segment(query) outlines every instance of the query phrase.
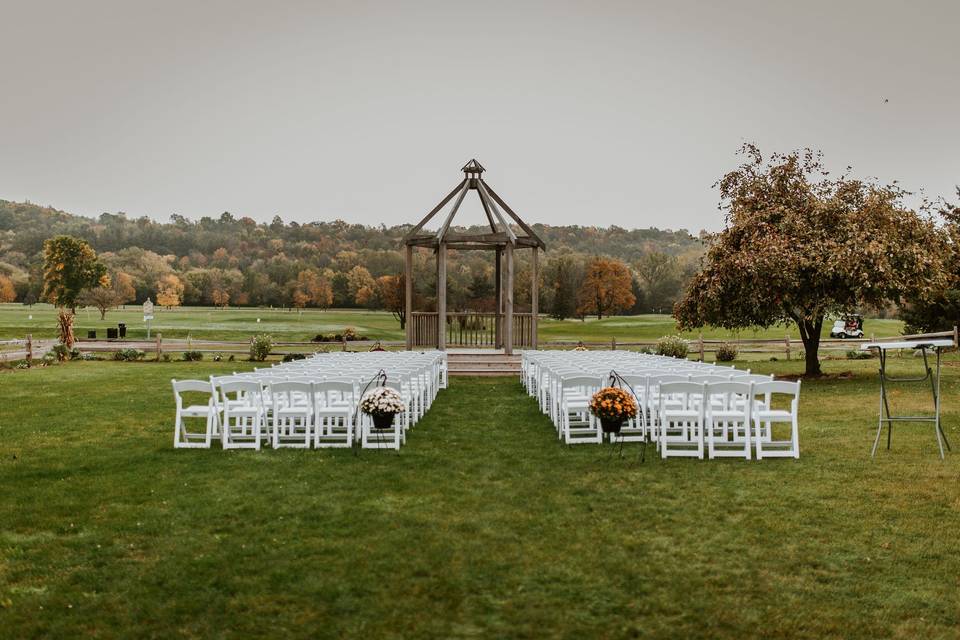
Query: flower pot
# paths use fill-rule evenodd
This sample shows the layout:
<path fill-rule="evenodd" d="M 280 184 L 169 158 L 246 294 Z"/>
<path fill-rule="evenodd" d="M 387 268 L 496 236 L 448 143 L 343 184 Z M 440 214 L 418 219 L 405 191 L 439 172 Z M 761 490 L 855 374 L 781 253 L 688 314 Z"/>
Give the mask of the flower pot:
<path fill-rule="evenodd" d="M 385 414 L 373 414 L 372 417 L 375 430 L 384 430 L 392 428 L 394 418 L 396 414 L 394 413 L 387 413 Z"/>
<path fill-rule="evenodd" d="M 623 420 L 601 418 L 600 420 L 603 432 L 606 433 L 620 433 L 623 424 Z"/>

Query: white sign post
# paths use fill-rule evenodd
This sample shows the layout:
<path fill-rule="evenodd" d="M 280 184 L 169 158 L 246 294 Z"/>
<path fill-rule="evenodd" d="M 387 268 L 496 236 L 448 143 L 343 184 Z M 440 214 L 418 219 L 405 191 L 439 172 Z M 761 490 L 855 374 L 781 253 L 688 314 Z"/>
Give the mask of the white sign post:
<path fill-rule="evenodd" d="M 150 338 L 150 334 L 151 328 L 150 321 L 153 319 L 154 305 L 149 298 L 143 303 L 143 319 L 146 324 L 147 336 L 148 341 Z"/>

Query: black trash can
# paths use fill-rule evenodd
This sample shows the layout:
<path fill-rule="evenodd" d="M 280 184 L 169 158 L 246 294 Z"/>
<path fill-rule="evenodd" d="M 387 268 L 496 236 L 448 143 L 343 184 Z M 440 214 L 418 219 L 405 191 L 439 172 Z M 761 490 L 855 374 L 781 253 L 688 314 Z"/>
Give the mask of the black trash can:
<path fill-rule="evenodd" d="M 118 336 L 118 330 L 115 328 L 107 328 L 107 339 L 110 340 L 116 340 Z"/>
<path fill-rule="evenodd" d="M 126 334 L 127 332 L 125 323 L 118 323 L 119 338 L 124 339 L 126 338 Z"/>
<path fill-rule="evenodd" d="M 96 340 L 97 334 L 95 330 L 88 330 L 87 334 L 87 338 L 92 340 Z"/>

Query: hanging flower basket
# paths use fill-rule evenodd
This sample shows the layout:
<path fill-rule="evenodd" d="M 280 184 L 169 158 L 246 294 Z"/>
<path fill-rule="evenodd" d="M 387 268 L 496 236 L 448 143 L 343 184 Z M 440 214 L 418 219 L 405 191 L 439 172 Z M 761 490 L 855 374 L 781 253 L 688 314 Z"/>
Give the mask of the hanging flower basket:
<path fill-rule="evenodd" d="M 608 434 L 611 433 L 619 434 L 622 428 L 623 424 L 623 420 L 617 420 L 607 419 L 601 418 L 600 421 L 603 432 Z"/>
<path fill-rule="evenodd" d="M 638 412 L 638 407 L 633 395 L 629 392 L 616 387 L 605 387 L 596 392 L 591 399 L 589 407 L 592 414 L 599 419 L 603 433 L 620 433 L 623 423 L 637 416 Z"/>
<path fill-rule="evenodd" d="M 396 414 L 400 413 L 406 409 L 400 394 L 396 390 L 386 387 L 377 387 L 364 395 L 360 403 L 360 410 L 372 417 L 374 429 L 383 430 L 391 428 Z"/>
<path fill-rule="evenodd" d="M 381 414 L 372 414 L 373 425 L 376 430 L 386 430 L 392 427 L 396 413 L 383 413 Z"/>

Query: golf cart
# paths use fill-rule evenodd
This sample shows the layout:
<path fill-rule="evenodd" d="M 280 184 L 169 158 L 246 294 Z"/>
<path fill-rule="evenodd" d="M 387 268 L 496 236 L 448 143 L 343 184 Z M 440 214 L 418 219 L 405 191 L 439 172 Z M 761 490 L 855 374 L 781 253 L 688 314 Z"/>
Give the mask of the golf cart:
<path fill-rule="evenodd" d="M 831 329 L 830 334 L 831 338 L 847 339 L 848 338 L 864 338 L 863 325 L 863 316 L 859 314 L 847 314 L 835 321 Z"/>

